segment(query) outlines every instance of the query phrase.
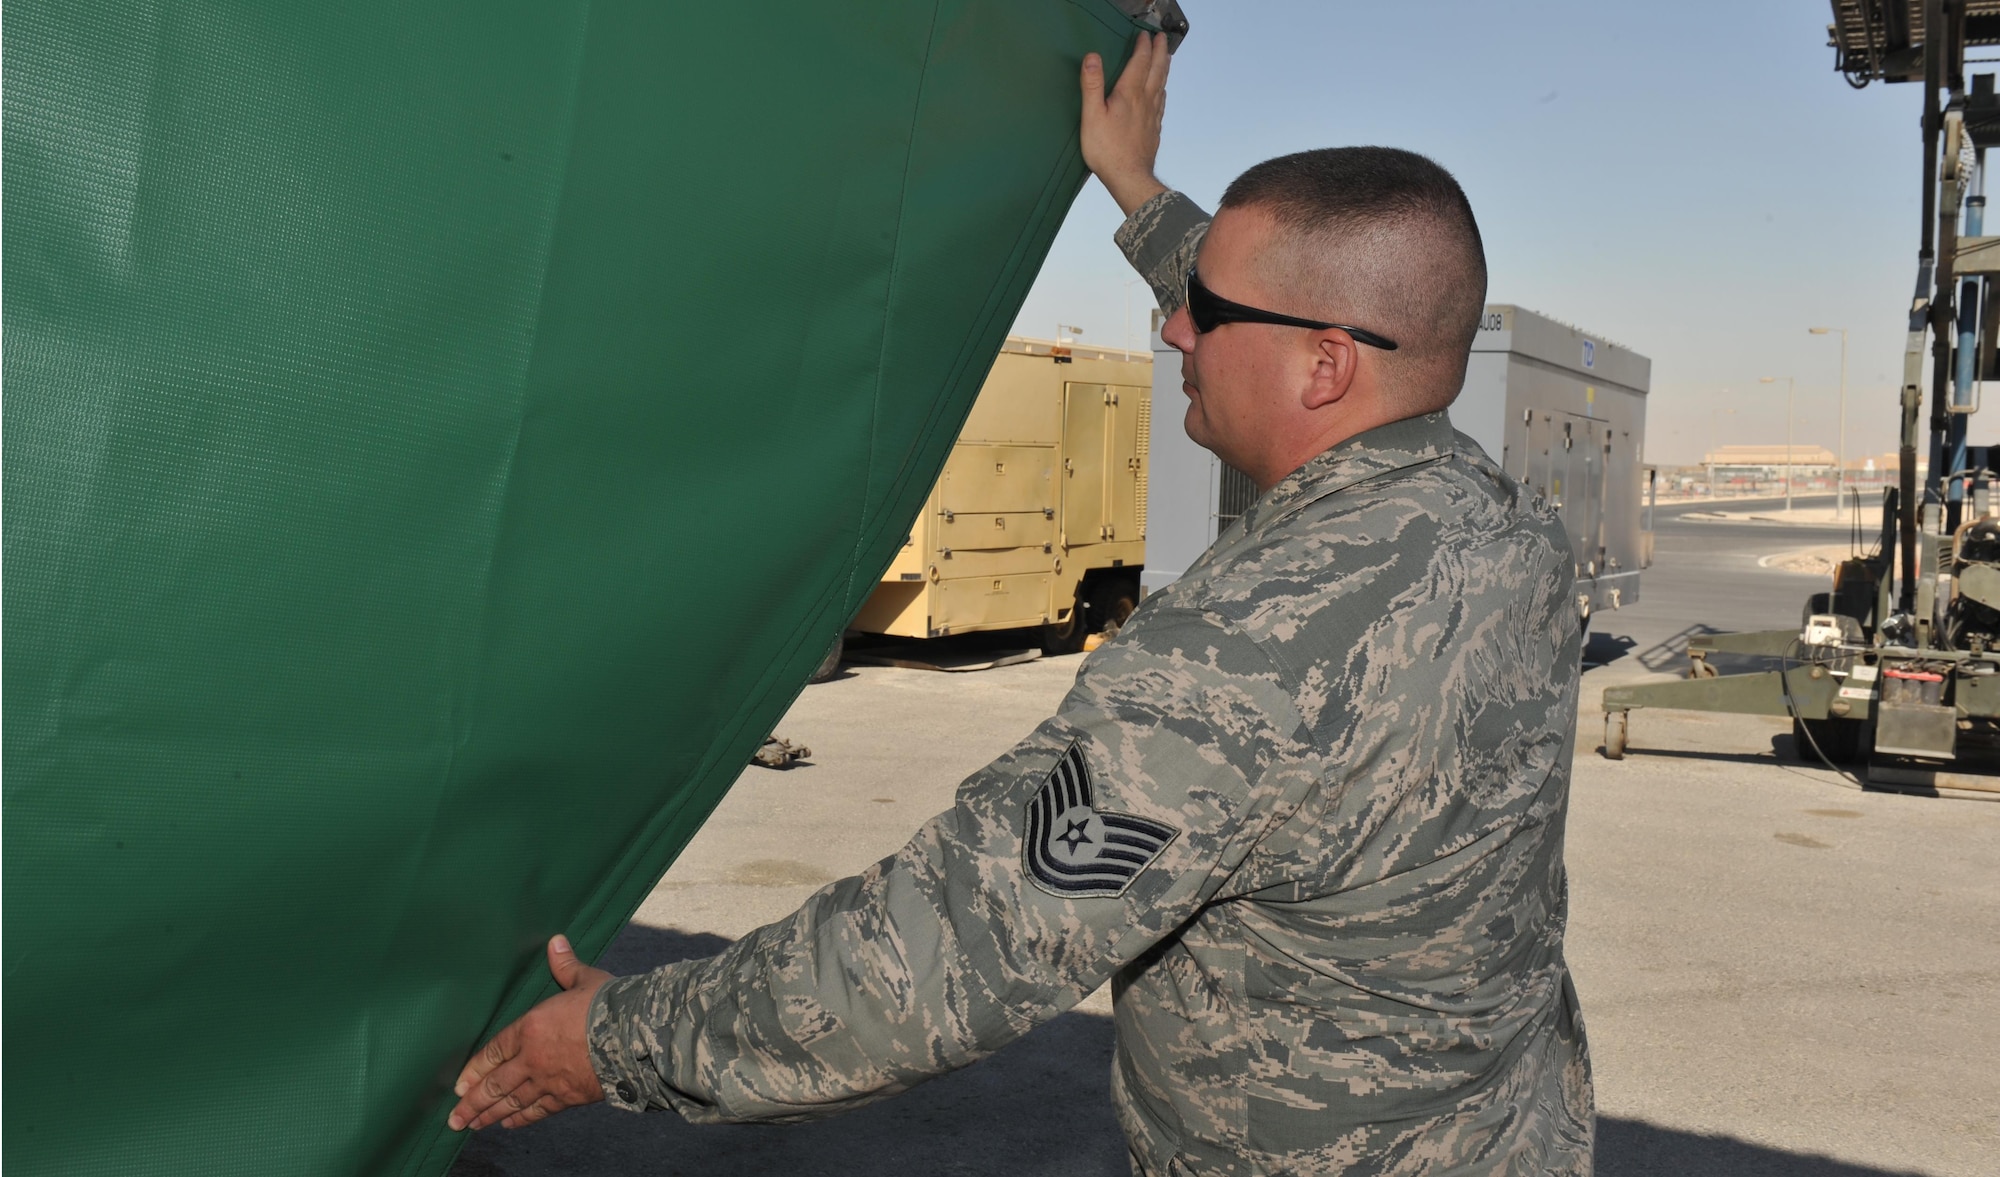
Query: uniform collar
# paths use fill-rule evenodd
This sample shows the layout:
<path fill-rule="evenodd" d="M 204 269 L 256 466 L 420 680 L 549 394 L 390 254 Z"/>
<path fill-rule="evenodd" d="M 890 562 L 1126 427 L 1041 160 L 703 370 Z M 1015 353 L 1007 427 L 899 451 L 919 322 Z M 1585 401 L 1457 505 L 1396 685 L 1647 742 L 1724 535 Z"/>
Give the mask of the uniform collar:
<path fill-rule="evenodd" d="M 1258 499 L 1245 514 L 1242 523 L 1246 533 L 1254 533 L 1312 501 L 1384 474 L 1440 460 L 1457 449 L 1457 435 L 1444 410 L 1387 423 L 1339 443 L 1304 463 Z"/>

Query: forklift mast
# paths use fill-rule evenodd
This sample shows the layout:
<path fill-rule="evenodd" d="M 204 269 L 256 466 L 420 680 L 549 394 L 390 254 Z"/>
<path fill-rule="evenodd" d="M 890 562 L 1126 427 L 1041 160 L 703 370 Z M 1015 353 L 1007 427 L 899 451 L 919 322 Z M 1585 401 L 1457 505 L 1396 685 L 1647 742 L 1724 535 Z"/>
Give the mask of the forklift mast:
<path fill-rule="evenodd" d="M 1910 308 L 1901 401 L 1898 504 L 1898 612 L 1923 616 L 1917 596 L 1924 571 L 1919 535 L 1925 510 L 1941 512 L 1933 532 L 1954 533 L 1963 520 L 1969 485 L 1983 473 L 1966 445 L 1968 417 L 1978 408 L 1977 386 L 2000 372 L 1994 353 L 2000 308 L 1989 294 L 1989 278 L 2000 271 L 2000 237 L 1983 237 L 1983 177 L 1987 147 L 2000 138 L 2000 108 L 1991 73 L 1967 77 L 1967 49 L 2000 45 L 2000 0 L 1831 0 L 1833 20 L 1828 30 L 1836 68 L 1856 89 L 1875 82 L 1922 82 L 1923 177 L 1917 277 Z M 1923 487 L 1917 488 L 1918 424 L 1923 417 L 1926 336 L 1930 337 L 1929 396 Z"/>
<path fill-rule="evenodd" d="M 2000 447 L 1968 446 L 1968 426 L 1986 379 L 2000 378 L 2000 237 L 1984 234 L 1986 149 L 2000 141 L 2000 102 L 1991 73 L 1967 75 L 1968 49 L 2000 45 L 2000 0 L 1833 0 L 1829 39 L 1837 70 L 1856 89 L 1874 83 L 1921 82 L 1923 151 L 1916 282 L 1908 305 L 1896 487 L 1883 495 L 1881 541 L 1874 552 L 1842 561 L 1830 589 L 1806 600 L 1797 629 L 1693 637 L 1686 680 L 1607 687 L 1605 755 L 1623 757 L 1631 711 L 1646 708 L 1789 716 L 1798 755 L 1830 764 L 1865 763 L 1869 786 L 2000 794 L 2000 776 L 1960 772 L 1967 761 L 2000 761 L 2000 515 L 1994 495 Z M 1717 655 L 1749 656 L 1777 668 L 1727 673 L 1712 658 Z"/>

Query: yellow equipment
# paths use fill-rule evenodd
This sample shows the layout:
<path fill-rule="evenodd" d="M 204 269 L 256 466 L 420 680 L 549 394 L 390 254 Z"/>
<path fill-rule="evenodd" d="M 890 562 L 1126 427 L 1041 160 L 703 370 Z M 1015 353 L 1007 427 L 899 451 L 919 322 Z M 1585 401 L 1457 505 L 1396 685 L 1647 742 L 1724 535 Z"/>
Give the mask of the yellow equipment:
<path fill-rule="evenodd" d="M 1002 347 L 955 446 L 904 545 L 850 628 L 857 632 L 923 638 L 985 630 L 1040 626 L 1043 647 L 1051 653 L 1080 650 L 1088 633 L 1125 620 L 1137 603 L 1144 555 L 1152 362 L 1150 354 L 1010 337 Z"/>

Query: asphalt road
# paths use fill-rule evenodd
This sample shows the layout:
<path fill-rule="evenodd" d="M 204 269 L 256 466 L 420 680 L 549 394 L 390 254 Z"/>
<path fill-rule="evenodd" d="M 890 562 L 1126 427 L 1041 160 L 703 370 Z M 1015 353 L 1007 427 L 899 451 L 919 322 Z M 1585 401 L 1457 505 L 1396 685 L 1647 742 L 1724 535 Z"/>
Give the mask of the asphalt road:
<path fill-rule="evenodd" d="M 1678 667 L 1689 633 L 1704 629 L 1721 633 L 1797 626 L 1806 596 L 1829 587 L 1824 578 L 1791 574 L 1759 566 L 1761 557 L 1797 550 L 1850 544 L 1848 528 L 1719 521 L 1687 517 L 1726 505 L 1698 502 L 1660 507 L 1656 515 L 1654 564 L 1642 575 L 1640 601 L 1595 616 L 1585 662 L 1596 665 L 1633 657 L 1649 671 Z M 1799 507 L 1831 506 L 1832 495 L 1798 498 Z M 1875 534 L 1864 528 L 1863 546 L 1873 546 Z"/>
<path fill-rule="evenodd" d="M 1568 839 L 1572 910 L 1568 945 L 1590 1033 L 1598 1094 L 1598 1173 L 1614 1177 L 1693 1174 L 1847 1177 L 2000 1174 L 2000 804 L 1861 792 L 1793 758 L 1788 724 L 1770 719 L 1653 712 L 1635 715 L 1629 758 L 1611 763 L 1597 755 L 1598 694 L 1607 683 L 1677 674 L 1688 631 L 1787 627 L 1822 580 L 1758 566 L 1760 556 L 1843 541 L 1840 530 L 1699 521 L 1660 511 L 1656 555 L 1637 604 L 1597 617 L 1584 680 Z M 815 749 L 813 764 L 783 773 L 751 768 L 649 898 L 602 963 L 622 973 L 708 952 L 793 909 L 819 886 L 892 852 L 925 817 L 945 807 L 958 780 L 1010 746 L 1056 705 L 1076 670 L 1067 657 L 962 676 L 859 666 L 804 692 L 778 731 Z M 757 1175 L 1026 1174 L 1103 1177 L 1128 1171 L 1107 1095 L 1112 1032 L 1103 992 L 991 1058 L 908 1093 L 832 1120 L 793 1126 L 691 1126 L 666 1113 L 632 1116 L 590 1106 L 516 1133 L 483 1132 L 460 1157 L 454 1177 L 594 1177 L 621 1174 Z"/>

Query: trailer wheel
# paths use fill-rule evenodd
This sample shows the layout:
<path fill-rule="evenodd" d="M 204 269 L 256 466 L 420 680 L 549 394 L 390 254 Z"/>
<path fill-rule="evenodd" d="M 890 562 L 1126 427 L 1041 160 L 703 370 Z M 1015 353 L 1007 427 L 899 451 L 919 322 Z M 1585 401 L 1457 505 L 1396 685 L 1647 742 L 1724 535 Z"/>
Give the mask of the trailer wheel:
<path fill-rule="evenodd" d="M 1065 620 L 1047 623 L 1041 627 L 1041 645 L 1045 656 L 1058 656 L 1082 652 L 1089 631 L 1084 602 L 1080 594 Z"/>
<path fill-rule="evenodd" d="M 844 633 L 835 637 L 825 656 L 810 678 L 810 683 L 818 683 L 830 680 L 838 674 L 844 652 Z"/>
<path fill-rule="evenodd" d="M 1629 722 L 1629 711 L 1606 712 L 1603 751 L 1604 758 L 1611 760 L 1623 760 L 1626 751 Z"/>
<path fill-rule="evenodd" d="M 1113 636 L 1137 609 L 1140 593 L 1138 582 L 1127 578 L 1100 580 L 1091 591 L 1092 619 L 1099 630 Z"/>

